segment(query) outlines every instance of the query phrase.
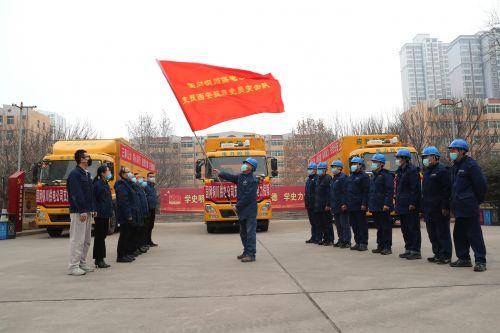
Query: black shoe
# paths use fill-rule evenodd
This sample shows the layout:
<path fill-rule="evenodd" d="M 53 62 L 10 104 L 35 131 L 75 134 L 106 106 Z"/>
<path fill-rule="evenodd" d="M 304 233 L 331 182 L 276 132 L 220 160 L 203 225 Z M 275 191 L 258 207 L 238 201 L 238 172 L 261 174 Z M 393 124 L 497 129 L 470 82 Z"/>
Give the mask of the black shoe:
<path fill-rule="evenodd" d="M 377 249 L 373 249 L 372 252 L 373 253 L 381 253 L 382 251 L 382 249 L 378 248 Z"/>
<path fill-rule="evenodd" d="M 420 259 L 422 258 L 420 252 L 412 252 L 406 256 L 406 259 L 409 260 L 413 260 Z"/>
<path fill-rule="evenodd" d="M 323 246 L 332 246 L 333 244 L 333 242 L 331 241 L 327 241 L 323 243 Z"/>
<path fill-rule="evenodd" d="M 403 259 L 407 258 L 407 257 L 410 253 L 411 252 L 407 251 L 406 252 L 399 254 L 399 258 L 403 258 Z"/>
<path fill-rule="evenodd" d="M 470 260 L 466 260 L 458 259 L 458 260 L 454 262 L 450 262 L 450 266 L 453 267 L 472 267 L 472 264 Z"/>
<path fill-rule="evenodd" d="M 351 246 L 351 244 L 349 243 L 343 243 L 340 245 L 340 248 L 346 249 L 344 248 L 350 248 Z"/>
<path fill-rule="evenodd" d="M 128 255 L 124 257 L 131 259 L 129 260 L 135 261 L 136 259 L 136 257 L 132 255 Z"/>
<path fill-rule="evenodd" d="M 151 242 L 147 244 L 151 247 L 157 247 L 158 245 L 152 242 Z"/>
<path fill-rule="evenodd" d="M 350 247 L 350 250 L 359 250 L 359 246 L 360 245 L 356 244 L 355 245 Z"/>
<path fill-rule="evenodd" d="M 140 253 L 145 253 L 149 250 L 144 246 L 140 246 L 142 247 L 139 247 L 138 251 L 142 252 Z"/>
<path fill-rule="evenodd" d="M 452 261 L 448 258 L 440 258 L 436 260 L 435 263 L 440 265 L 447 264 L 448 264 Z"/>
<path fill-rule="evenodd" d="M 366 251 L 368 250 L 367 245 L 363 244 L 361 244 L 360 246 L 359 244 L 358 251 Z"/>
<path fill-rule="evenodd" d="M 242 253 L 242 254 L 237 256 L 237 259 L 240 260 L 244 258 L 245 256 L 246 258 L 246 254 Z"/>
<path fill-rule="evenodd" d="M 477 272 L 483 272 L 487 270 L 486 265 L 486 263 L 476 263 L 474 267 L 474 271 Z"/>
<path fill-rule="evenodd" d="M 241 260 L 241 262 L 245 262 L 244 263 L 248 262 L 252 262 L 256 261 L 256 258 L 255 257 L 246 255 L 247 256 L 244 256 Z"/>
<path fill-rule="evenodd" d="M 128 257 L 124 257 L 120 258 L 116 258 L 118 259 L 116 261 L 120 263 L 129 263 L 133 261 L 134 260 L 132 260 Z"/>
<path fill-rule="evenodd" d="M 310 240 L 306 240 L 305 243 L 310 244 L 310 243 L 314 243 L 314 240 L 312 239 L 308 239 Z"/>
<path fill-rule="evenodd" d="M 389 249 L 385 249 L 381 250 L 380 254 L 383 255 L 388 255 L 392 254 L 392 251 Z"/>
<path fill-rule="evenodd" d="M 96 268 L 107 268 L 112 267 L 103 260 L 99 260 L 101 261 L 96 261 L 95 264 Z"/>
<path fill-rule="evenodd" d="M 427 261 L 433 263 L 437 262 L 439 259 L 435 254 L 433 257 L 431 257 L 427 258 Z"/>
<path fill-rule="evenodd" d="M 342 243 L 339 241 L 338 241 L 332 245 L 335 247 L 341 247 Z"/>
<path fill-rule="evenodd" d="M 142 254 L 143 254 L 143 252 L 139 250 L 135 250 L 137 251 L 134 251 L 133 255 L 136 257 Z"/>
<path fill-rule="evenodd" d="M 323 245 L 324 243 L 324 241 L 322 240 L 317 243 L 319 245 Z"/>

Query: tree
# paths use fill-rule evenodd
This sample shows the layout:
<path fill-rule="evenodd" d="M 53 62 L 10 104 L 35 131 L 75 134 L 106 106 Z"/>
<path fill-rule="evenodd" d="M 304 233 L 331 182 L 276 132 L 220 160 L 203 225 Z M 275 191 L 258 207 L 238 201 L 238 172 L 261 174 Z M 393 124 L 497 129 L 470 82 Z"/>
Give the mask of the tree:
<path fill-rule="evenodd" d="M 127 125 L 129 136 L 132 144 L 135 148 L 148 155 L 154 160 L 156 167 L 156 176 L 158 185 L 166 187 L 172 187 L 179 186 L 180 181 L 180 164 L 178 147 L 173 143 L 173 125 L 165 110 L 162 110 L 158 122 L 152 114 L 148 113 L 139 115 L 136 120 L 129 121 Z"/>

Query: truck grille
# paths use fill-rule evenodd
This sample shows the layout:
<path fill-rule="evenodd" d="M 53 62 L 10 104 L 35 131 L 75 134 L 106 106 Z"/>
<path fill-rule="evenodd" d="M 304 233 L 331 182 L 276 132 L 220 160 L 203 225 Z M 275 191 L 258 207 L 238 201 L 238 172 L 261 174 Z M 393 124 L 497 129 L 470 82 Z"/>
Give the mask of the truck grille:
<path fill-rule="evenodd" d="M 221 216 L 224 218 L 236 217 L 236 215 L 234 211 L 235 210 L 222 209 L 221 211 L 220 209 Z"/>
<path fill-rule="evenodd" d="M 68 214 L 49 214 L 49 219 L 50 217 L 51 222 L 70 222 L 70 215 Z"/>

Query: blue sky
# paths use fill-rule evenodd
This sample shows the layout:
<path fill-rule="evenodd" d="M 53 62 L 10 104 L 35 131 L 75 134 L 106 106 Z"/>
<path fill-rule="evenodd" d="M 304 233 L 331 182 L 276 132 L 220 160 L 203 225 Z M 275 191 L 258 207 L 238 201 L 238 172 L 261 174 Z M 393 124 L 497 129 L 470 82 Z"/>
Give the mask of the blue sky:
<path fill-rule="evenodd" d="M 355 118 L 392 111 L 402 105 L 399 66 L 399 48 L 418 33 L 428 33 L 448 42 L 460 34 L 472 34 L 484 28 L 490 9 L 500 7 L 499 0 L 379 1 L 214 1 L 46 1 L 0 0 L 0 103 L 25 103 L 59 113 L 69 119 L 86 118 L 91 120 L 103 137 L 127 136 L 126 122 L 135 119 L 139 113 L 166 110 L 174 122 L 176 135 L 190 135 L 190 130 L 155 60 L 160 59 L 200 62 L 273 74 L 281 82 L 286 113 L 277 115 L 263 114 L 218 125 L 202 133 L 229 130 L 251 131 L 274 134 L 288 132 L 298 119 L 307 116 L 329 119 L 334 113 Z"/>

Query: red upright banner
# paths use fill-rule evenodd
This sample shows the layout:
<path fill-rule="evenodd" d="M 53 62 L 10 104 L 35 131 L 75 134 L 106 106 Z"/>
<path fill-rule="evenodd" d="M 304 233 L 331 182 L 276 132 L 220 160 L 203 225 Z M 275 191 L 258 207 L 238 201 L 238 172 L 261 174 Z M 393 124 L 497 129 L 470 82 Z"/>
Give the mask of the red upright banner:
<path fill-rule="evenodd" d="M 280 113 L 285 111 L 281 97 L 281 88 L 279 82 L 270 74 L 264 75 L 244 70 L 219 67 L 204 64 L 166 61 L 158 61 L 158 62 L 178 101 L 192 130 L 196 131 L 205 129 L 218 123 L 259 113 Z"/>
<path fill-rule="evenodd" d="M 18 171 L 11 175 L 8 179 L 8 214 L 12 217 L 9 219 L 16 221 L 16 232 L 22 231 L 23 216 L 24 198 L 24 193 L 25 171 Z"/>

